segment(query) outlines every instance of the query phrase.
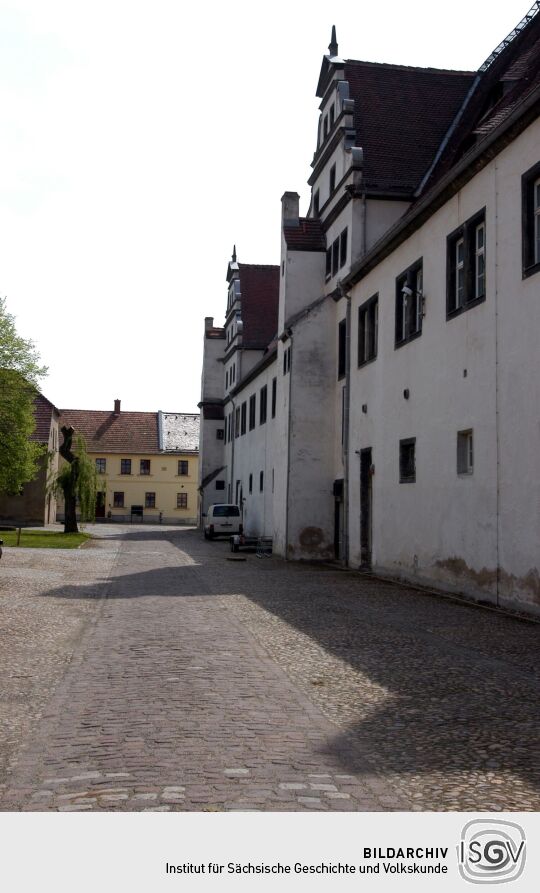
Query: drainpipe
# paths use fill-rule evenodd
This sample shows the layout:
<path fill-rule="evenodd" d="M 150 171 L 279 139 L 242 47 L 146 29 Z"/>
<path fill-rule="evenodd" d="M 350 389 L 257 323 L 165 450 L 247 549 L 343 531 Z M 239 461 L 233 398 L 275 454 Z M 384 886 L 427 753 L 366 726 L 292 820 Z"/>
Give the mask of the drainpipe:
<path fill-rule="evenodd" d="M 292 378 L 293 340 L 293 334 L 292 329 L 288 329 L 287 334 L 290 340 L 290 356 L 289 373 L 288 418 L 287 443 L 287 464 L 286 487 L 286 507 L 285 530 L 285 558 L 289 561 L 289 552 L 288 548 L 289 542 L 289 502 L 290 480 L 290 465 L 291 443 L 291 405 L 292 383 Z"/>
<path fill-rule="evenodd" d="M 236 429 L 236 421 L 235 417 L 236 411 L 236 406 L 234 398 L 230 398 L 232 405 L 232 419 L 233 419 L 231 427 L 233 430 L 233 436 L 231 442 L 231 503 L 234 497 L 234 455 L 235 451 Z"/>
<path fill-rule="evenodd" d="M 494 280 L 495 285 L 494 302 L 495 328 L 495 415 L 496 437 L 496 605 L 499 606 L 500 592 L 500 515 L 500 428 L 499 405 L 499 317 L 498 304 L 499 300 L 498 291 L 498 176 L 497 159 L 495 159 L 494 175 L 495 179 L 495 235 L 494 264 L 495 269 Z"/>
<path fill-rule="evenodd" d="M 351 317 L 351 293 L 343 293 L 346 300 L 346 354 L 345 399 L 343 403 L 343 449 L 344 483 L 343 493 L 344 509 L 344 528 L 343 532 L 344 560 L 345 567 L 349 565 L 349 443 L 350 407 L 351 353 L 350 349 Z"/>

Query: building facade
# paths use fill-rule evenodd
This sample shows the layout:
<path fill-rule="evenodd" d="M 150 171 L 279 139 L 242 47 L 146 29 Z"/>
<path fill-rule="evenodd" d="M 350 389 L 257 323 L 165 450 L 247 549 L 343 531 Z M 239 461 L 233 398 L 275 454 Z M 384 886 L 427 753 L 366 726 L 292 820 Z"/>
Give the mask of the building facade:
<path fill-rule="evenodd" d="M 96 519 L 123 522 L 181 524 L 197 524 L 198 505 L 199 414 L 131 412 L 122 411 L 120 401 L 115 399 L 113 411 L 61 410 L 60 426 L 73 426 L 76 435 L 84 435 L 89 456 L 95 461 L 100 486 L 96 504 Z M 63 507 L 60 503 L 56 519 L 63 520 Z"/>
<path fill-rule="evenodd" d="M 11 496 L 6 494 L 0 494 L 0 521 L 6 523 L 17 523 L 38 526 L 54 522 L 56 514 L 56 498 L 51 486 L 57 472 L 59 457 L 58 451 L 59 443 L 59 411 L 46 397 L 38 393 L 34 400 L 35 429 L 31 439 L 43 446 L 43 454 L 39 462 L 38 472 L 35 478 L 24 486 L 20 494 Z"/>
<path fill-rule="evenodd" d="M 535 343 L 535 327 L 540 321 L 540 17 L 537 4 L 477 72 L 454 72 L 341 60 L 334 31 L 328 54 L 323 60 L 317 91 L 321 100 L 318 139 L 309 180 L 312 191 L 307 217 L 301 217 L 296 192 L 282 197 L 282 240 L 276 325 L 260 357 L 232 381 L 226 359 L 232 310 L 242 320 L 242 288 L 235 292 L 236 256 L 228 267 L 228 315 L 224 329 L 207 326 L 201 407 L 206 438 L 205 404 L 223 428 L 223 439 L 212 439 L 213 455 L 202 453 L 207 479 L 218 467 L 225 500 L 242 504 L 247 531 L 273 536 L 275 552 L 290 559 L 337 559 L 350 566 L 467 594 L 498 604 L 540 611 L 538 544 L 540 537 L 540 354 Z"/>

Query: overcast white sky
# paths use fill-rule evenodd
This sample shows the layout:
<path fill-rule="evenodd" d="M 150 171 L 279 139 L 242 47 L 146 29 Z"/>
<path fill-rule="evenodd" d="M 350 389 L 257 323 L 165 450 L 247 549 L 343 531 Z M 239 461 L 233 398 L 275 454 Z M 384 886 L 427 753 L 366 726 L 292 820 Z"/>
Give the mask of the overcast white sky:
<path fill-rule="evenodd" d="M 41 389 L 58 407 L 108 409 L 119 396 L 124 410 L 198 411 L 204 316 L 212 316 L 221 325 L 226 297 L 224 275 L 234 242 L 241 262 L 279 263 L 280 196 L 287 189 L 301 193 L 301 212 L 307 211 L 309 166 L 315 146 L 318 101 L 314 97 L 321 61 L 335 23 L 341 57 L 416 65 L 475 70 L 529 9 L 533 0 L 495 4 L 490 0 L 454 0 L 449 4 L 394 0 L 378 3 L 293 0 L 259 4 L 253 2 L 187 3 L 176 0 L 17 0 L 0 0 L 0 286 L 22 335 L 33 339 L 50 371 Z"/>

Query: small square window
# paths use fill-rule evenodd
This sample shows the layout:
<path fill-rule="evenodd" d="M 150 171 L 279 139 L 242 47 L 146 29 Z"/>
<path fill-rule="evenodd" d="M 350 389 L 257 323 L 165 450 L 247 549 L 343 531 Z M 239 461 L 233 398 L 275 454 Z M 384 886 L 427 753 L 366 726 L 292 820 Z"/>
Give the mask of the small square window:
<path fill-rule="evenodd" d="M 113 507 L 118 508 L 124 507 L 124 492 L 117 491 L 113 493 Z"/>
<path fill-rule="evenodd" d="M 185 476 L 189 475 L 189 460 L 178 460 L 178 476 Z"/>
<path fill-rule="evenodd" d="M 414 438 L 400 440 L 399 447 L 399 459 L 400 483 L 412 482 L 416 482 L 416 470 L 415 449 L 416 439 Z"/>
<path fill-rule="evenodd" d="M 474 465 L 473 430 L 465 430 L 457 433 L 457 472 L 459 475 L 472 474 Z"/>
<path fill-rule="evenodd" d="M 121 459 L 121 469 L 120 473 L 123 475 L 130 475 L 131 473 L 131 459 Z"/>
<path fill-rule="evenodd" d="M 223 480 L 216 480 L 215 485 L 215 489 L 218 490 L 225 490 L 225 481 Z"/>
<path fill-rule="evenodd" d="M 145 459 L 141 459 L 140 462 L 140 475 L 149 475 L 150 473 L 150 460 Z"/>
<path fill-rule="evenodd" d="M 216 430 L 216 439 L 219 440 L 224 440 L 224 430 L 223 428 L 219 428 L 217 429 Z"/>
<path fill-rule="evenodd" d="M 146 492 L 145 495 L 145 507 L 148 508 L 155 508 L 155 499 L 156 495 L 155 492 Z"/>
<path fill-rule="evenodd" d="M 104 458 L 96 458 L 95 463 L 96 461 L 96 473 L 101 474 L 107 473 L 106 472 L 106 459 Z"/>

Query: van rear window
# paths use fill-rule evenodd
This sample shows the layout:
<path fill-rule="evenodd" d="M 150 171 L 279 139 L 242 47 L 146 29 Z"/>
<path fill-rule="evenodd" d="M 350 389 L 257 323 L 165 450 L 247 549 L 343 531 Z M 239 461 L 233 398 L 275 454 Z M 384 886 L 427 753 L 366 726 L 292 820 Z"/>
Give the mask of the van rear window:
<path fill-rule="evenodd" d="M 213 510 L 213 517 L 238 517 L 240 513 L 239 507 L 235 505 L 216 505 Z"/>

